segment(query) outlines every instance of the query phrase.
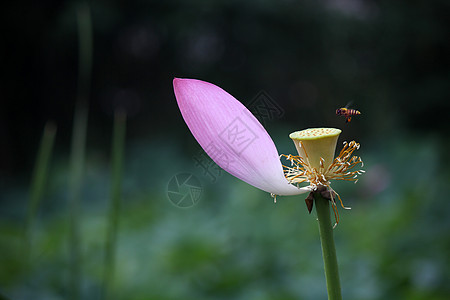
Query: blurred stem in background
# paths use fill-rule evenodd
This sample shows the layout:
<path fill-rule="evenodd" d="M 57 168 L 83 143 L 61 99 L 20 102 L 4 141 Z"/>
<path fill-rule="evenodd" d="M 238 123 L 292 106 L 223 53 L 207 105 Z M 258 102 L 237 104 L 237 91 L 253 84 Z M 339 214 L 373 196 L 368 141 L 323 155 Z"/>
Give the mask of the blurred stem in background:
<path fill-rule="evenodd" d="M 77 10 L 77 18 L 79 38 L 79 63 L 78 86 L 78 91 L 74 116 L 70 158 L 69 200 L 70 210 L 70 238 L 69 242 L 70 254 L 70 298 L 75 300 L 80 298 L 80 270 L 81 264 L 79 228 L 80 224 L 80 196 L 83 170 L 85 162 L 86 135 L 88 119 L 88 101 L 90 89 L 92 61 L 93 44 L 92 39 L 92 28 L 89 4 L 83 2 L 78 5 Z"/>
<path fill-rule="evenodd" d="M 31 261 L 33 242 L 33 229 L 38 209 L 44 192 L 44 188 L 47 181 L 48 175 L 49 164 L 53 148 L 57 127 L 53 122 L 49 121 L 45 125 L 38 152 L 31 182 L 31 188 L 24 234 L 24 263 L 26 268 L 28 268 Z"/>
<path fill-rule="evenodd" d="M 114 118 L 114 122 L 112 146 L 111 152 L 112 158 L 111 190 L 110 207 L 108 218 L 107 236 L 106 238 L 104 262 L 103 292 L 102 299 L 112 299 L 113 293 L 111 291 L 113 285 L 115 265 L 115 257 L 117 241 L 117 236 L 119 216 L 121 196 L 121 187 L 123 163 L 126 129 L 126 114 L 121 110 L 116 110 Z"/>
<path fill-rule="evenodd" d="M 331 223 L 331 220 L 329 204 L 330 201 L 324 198 L 317 192 L 314 195 L 318 220 L 320 237 L 321 242 L 324 267 L 328 297 L 329 300 L 342 300 L 338 266 L 335 247 L 333 235 L 333 227 Z"/>

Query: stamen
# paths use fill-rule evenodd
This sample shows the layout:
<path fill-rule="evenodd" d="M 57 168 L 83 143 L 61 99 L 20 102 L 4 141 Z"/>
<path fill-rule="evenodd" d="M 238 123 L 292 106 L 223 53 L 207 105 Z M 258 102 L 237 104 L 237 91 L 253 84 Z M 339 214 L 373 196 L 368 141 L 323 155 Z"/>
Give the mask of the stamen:
<path fill-rule="evenodd" d="M 335 223 L 332 228 L 335 229 L 339 222 L 339 213 L 337 209 L 336 204 L 332 202 L 332 206 L 336 222 Z"/>
<path fill-rule="evenodd" d="M 274 200 L 275 205 L 276 203 L 276 199 L 277 195 L 272 193 L 271 192 L 271 196 Z"/>
<path fill-rule="evenodd" d="M 351 210 L 351 207 L 347 207 L 343 205 L 342 199 L 341 199 L 339 194 L 337 192 L 336 195 L 337 195 L 342 207 L 347 210 Z"/>

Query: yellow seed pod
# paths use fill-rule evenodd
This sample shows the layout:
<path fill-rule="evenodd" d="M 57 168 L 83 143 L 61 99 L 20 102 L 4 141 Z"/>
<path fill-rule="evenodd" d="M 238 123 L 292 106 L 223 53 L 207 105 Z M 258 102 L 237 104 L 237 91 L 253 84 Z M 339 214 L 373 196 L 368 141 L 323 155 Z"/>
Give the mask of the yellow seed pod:
<path fill-rule="evenodd" d="M 330 128 L 312 128 L 294 132 L 289 135 L 289 136 L 294 142 L 299 155 L 305 162 L 309 162 L 310 166 L 319 170 L 321 166 L 321 157 L 323 160 L 323 166 L 325 170 L 333 163 L 337 141 L 341 131 L 340 129 Z"/>

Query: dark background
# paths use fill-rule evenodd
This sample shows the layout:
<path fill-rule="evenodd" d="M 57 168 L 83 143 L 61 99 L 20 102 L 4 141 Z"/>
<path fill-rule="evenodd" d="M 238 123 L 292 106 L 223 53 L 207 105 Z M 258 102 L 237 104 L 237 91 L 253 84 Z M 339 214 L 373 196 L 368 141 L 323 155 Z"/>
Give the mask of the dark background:
<path fill-rule="evenodd" d="M 378 1 L 331 0 L 315 1 L 92 1 L 93 55 L 83 206 L 85 230 L 83 237 L 83 296 L 94 300 L 100 288 L 99 262 L 89 258 L 101 257 L 109 186 L 109 166 L 113 112 L 119 106 L 128 113 L 123 206 L 119 236 L 116 286 L 118 299 L 314 299 L 326 296 L 315 217 L 307 215 L 302 198 L 289 197 L 274 207 L 269 196 L 223 173 L 213 183 L 192 160 L 201 150 L 184 123 L 173 95 L 172 82 L 174 77 L 196 78 L 218 84 L 246 105 L 262 90 L 282 109 L 283 116 L 271 119 L 264 124 L 282 154 L 296 151 L 287 136 L 291 132 L 311 127 L 336 127 L 342 129 L 341 140 L 356 139 L 362 146 L 358 153 L 365 162 L 367 173 L 356 186 L 337 183 L 340 194 L 353 210 L 343 213 L 336 235 L 345 299 L 445 299 L 448 295 L 450 235 L 448 186 L 450 178 L 448 154 L 449 150 L 450 68 L 450 4 L 446 1 Z M 11 2 L 3 9 L 2 67 L 0 123 L 0 215 L 3 225 L 0 248 L 5 266 L 0 277 L 0 291 L 14 299 L 24 299 L 37 293 L 44 299 L 63 299 L 67 293 L 67 278 L 56 275 L 67 271 L 67 252 L 66 233 L 68 159 L 78 82 L 78 36 L 76 18 L 77 2 L 40 1 L 31 3 Z M 28 199 L 29 184 L 43 127 L 48 120 L 54 121 L 58 129 L 46 194 L 40 211 L 36 242 L 37 259 L 31 271 L 21 271 L 16 251 Z M 193 173 L 202 181 L 204 193 L 198 205 L 185 210 L 172 206 L 166 197 L 167 183 L 178 172 Z M 350 102 L 362 113 L 347 124 L 334 111 Z"/>

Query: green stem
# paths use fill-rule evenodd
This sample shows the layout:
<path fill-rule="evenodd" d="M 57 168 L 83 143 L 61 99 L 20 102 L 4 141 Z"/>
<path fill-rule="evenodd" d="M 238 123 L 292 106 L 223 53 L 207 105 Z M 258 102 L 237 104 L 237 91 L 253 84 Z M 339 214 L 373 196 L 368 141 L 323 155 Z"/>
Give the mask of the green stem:
<path fill-rule="evenodd" d="M 50 121 L 46 123 L 40 145 L 32 178 L 30 196 L 25 227 L 25 241 L 24 248 L 25 254 L 24 256 L 26 265 L 31 262 L 30 258 L 32 253 L 31 250 L 33 245 L 32 241 L 33 233 L 33 227 L 39 206 L 44 193 L 45 186 L 48 176 L 48 169 L 56 133 L 56 125 Z"/>
<path fill-rule="evenodd" d="M 77 8 L 77 20 L 78 26 L 79 48 L 78 81 L 78 92 L 73 122 L 73 129 L 71 145 L 70 162 L 69 196 L 70 214 L 70 239 L 69 243 L 70 247 L 70 299 L 75 300 L 80 299 L 81 287 L 81 260 L 80 217 L 80 203 L 83 172 L 85 161 L 86 136 L 87 132 L 88 116 L 88 101 L 90 89 L 93 47 L 92 42 L 92 26 L 91 22 L 90 9 L 88 3 L 80 3 Z"/>
<path fill-rule="evenodd" d="M 328 296 L 328 300 L 338 300 L 342 299 L 341 292 L 339 275 L 337 259 L 333 235 L 333 229 L 331 221 L 329 200 L 325 199 L 318 193 L 314 193 L 314 195 L 319 226 L 320 238 L 321 241 L 324 266 Z"/>
<path fill-rule="evenodd" d="M 112 154 L 112 174 L 110 212 L 109 210 L 107 233 L 105 249 L 104 265 L 103 292 L 101 299 L 112 299 L 113 295 L 111 291 L 114 277 L 115 263 L 115 255 L 120 207 L 122 174 L 126 127 L 126 114 L 123 112 L 118 110 L 115 114 L 113 131 Z"/>

